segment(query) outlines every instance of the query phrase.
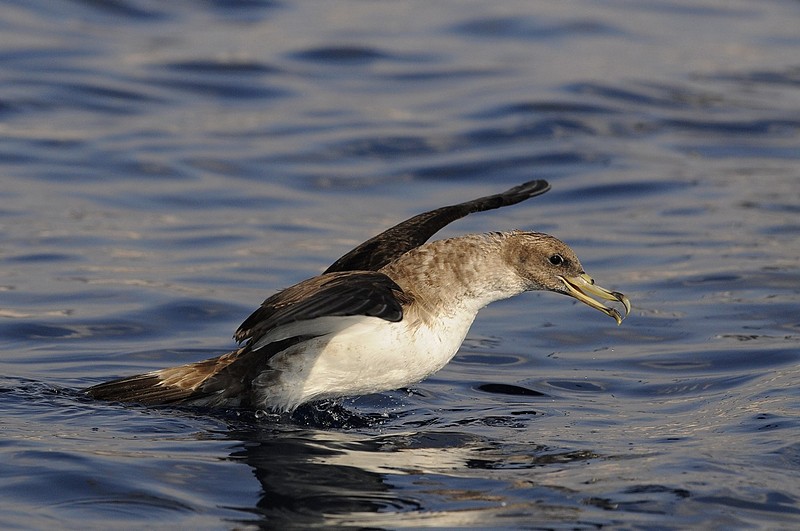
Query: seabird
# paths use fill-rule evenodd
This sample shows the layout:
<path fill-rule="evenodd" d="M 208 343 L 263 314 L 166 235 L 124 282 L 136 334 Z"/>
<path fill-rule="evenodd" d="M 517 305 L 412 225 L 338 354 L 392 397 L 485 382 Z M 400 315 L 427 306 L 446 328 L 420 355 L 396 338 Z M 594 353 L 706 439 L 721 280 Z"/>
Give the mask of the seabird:
<path fill-rule="evenodd" d="M 445 225 L 468 214 L 512 205 L 546 192 L 551 186 L 544 180 L 534 180 L 497 194 L 419 214 L 368 240 L 334 262 L 325 272 L 271 295 L 243 323 L 233 336 L 241 347 L 219 357 L 115 380 L 88 388 L 85 392 L 97 399 L 153 405 L 161 404 L 215 407 L 244 407 L 282 412 L 291 411 L 306 402 L 392 390 L 415 384 L 443 368 L 455 355 L 479 310 L 490 303 L 532 290 L 545 290 L 566 294 L 610 316 L 620 325 L 624 317 L 617 309 L 606 306 L 601 300 L 620 302 L 627 316 L 631 308 L 627 296 L 598 286 L 584 270 L 574 252 L 561 241 L 545 233 L 520 231 L 473 234 L 424 243 Z"/>

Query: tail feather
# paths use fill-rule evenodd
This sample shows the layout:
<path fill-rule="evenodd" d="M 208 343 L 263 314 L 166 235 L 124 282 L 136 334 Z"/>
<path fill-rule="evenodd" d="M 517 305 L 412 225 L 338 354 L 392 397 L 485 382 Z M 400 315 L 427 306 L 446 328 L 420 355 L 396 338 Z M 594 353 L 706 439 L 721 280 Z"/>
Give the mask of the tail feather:
<path fill-rule="evenodd" d="M 240 349 L 219 357 L 184 365 L 113 380 L 87 388 L 85 392 L 91 397 L 102 400 L 137 403 L 147 405 L 187 404 L 202 405 L 222 404 L 231 400 L 224 391 L 230 391 L 229 382 L 217 381 L 221 371 L 231 364 L 244 349 Z"/>
<path fill-rule="evenodd" d="M 86 392 L 94 398 L 102 400 L 139 403 L 146 405 L 171 404 L 183 402 L 190 398 L 197 397 L 194 389 L 164 384 L 164 379 L 159 375 L 159 371 L 147 373 L 118 379 L 87 388 Z"/>

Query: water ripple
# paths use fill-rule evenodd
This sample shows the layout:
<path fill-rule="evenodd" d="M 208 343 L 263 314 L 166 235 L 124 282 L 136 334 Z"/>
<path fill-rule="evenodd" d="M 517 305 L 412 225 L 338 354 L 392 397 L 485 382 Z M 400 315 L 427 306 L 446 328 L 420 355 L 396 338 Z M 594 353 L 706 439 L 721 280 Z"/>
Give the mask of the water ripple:
<path fill-rule="evenodd" d="M 796 8 L 789 2 L 601 3 L 433 2 L 420 5 L 256 0 L 158 3 L 143 0 L 5 3 L 0 27 L 0 287 L 1 527 L 184 528 L 362 527 L 529 528 L 791 528 L 798 517 L 798 344 L 798 103 Z M 586 306 L 555 294 L 531 293 L 482 309 L 459 355 L 438 374 L 410 388 L 306 406 L 287 416 L 256 410 L 150 407 L 93 401 L 80 390 L 111 378 L 212 357 L 233 349 L 232 331 L 268 294 L 313 274 L 377 230 L 425 209 L 477 197 L 538 177 L 548 178 L 554 190 L 532 202 L 470 217 L 449 227 L 446 235 L 518 227 L 546 230 L 570 242 L 600 284 L 629 294 L 635 310 L 620 327 Z"/>

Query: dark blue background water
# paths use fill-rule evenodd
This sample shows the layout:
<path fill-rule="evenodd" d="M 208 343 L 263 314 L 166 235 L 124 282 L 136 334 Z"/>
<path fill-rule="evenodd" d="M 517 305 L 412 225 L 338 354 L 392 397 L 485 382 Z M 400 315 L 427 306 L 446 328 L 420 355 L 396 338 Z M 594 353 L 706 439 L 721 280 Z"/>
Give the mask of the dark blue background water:
<path fill-rule="evenodd" d="M 793 528 L 800 523 L 800 100 L 800 3 L 791 0 L 759 1 L 394 2 L 334 1 L 172 2 L 120 0 L 2 2 L 0 33 L 0 528 L 211 528 L 298 526 L 573 528 Z M 551 180 L 552 192 L 513 208 L 469 217 L 449 227 L 442 235 L 517 228 L 547 231 L 570 243 L 599 284 L 628 294 L 635 310 L 620 328 L 604 315 L 555 294 L 531 293 L 484 309 L 454 362 L 415 388 L 348 400 L 334 418 L 321 411 L 288 421 L 250 413 L 148 409 L 88 401 L 77 390 L 105 379 L 210 357 L 231 349 L 234 328 L 270 293 L 323 270 L 350 248 L 384 228 L 421 211 L 505 189 L 534 177 Z"/>

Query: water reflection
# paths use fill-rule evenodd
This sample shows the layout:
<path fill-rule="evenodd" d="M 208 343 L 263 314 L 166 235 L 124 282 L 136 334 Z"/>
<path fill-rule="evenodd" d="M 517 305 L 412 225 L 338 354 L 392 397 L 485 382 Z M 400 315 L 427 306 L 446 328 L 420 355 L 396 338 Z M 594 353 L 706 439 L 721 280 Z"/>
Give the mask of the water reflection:
<path fill-rule="evenodd" d="M 481 525 L 496 526 L 500 517 L 510 526 L 529 521 L 531 514 L 546 513 L 550 519 L 559 514 L 566 519 L 574 518 L 576 510 L 571 503 L 563 504 L 565 488 L 538 484 L 534 470 L 556 464 L 571 466 L 603 458 L 593 452 L 557 449 L 535 444 L 515 446 L 477 436 L 473 433 L 446 430 L 404 431 L 381 434 L 294 427 L 281 422 L 270 425 L 233 427 L 226 435 L 239 443 L 229 459 L 250 466 L 261 485 L 262 492 L 255 507 L 239 507 L 241 511 L 258 515 L 258 520 L 242 519 L 243 523 L 300 527 L 346 525 L 389 527 L 428 525 L 455 527 Z M 516 479 L 502 477 L 515 471 Z"/>
<path fill-rule="evenodd" d="M 255 476 L 263 488 L 255 508 L 244 508 L 243 511 L 257 513 L 264 523 L 269 525 L 312 526 L 339 523 L 356 514 L 417 510 L 422 507 L 415 500 L 399 498 L 387 483 L 383 474 L 364 466 L 356 466 L 355 456 L 368 452 L 378 452 L 380 444 L 372 441 L 342 434 L 309 430 L 284 433 L 269 430 L 258 430 L 247 432 L 232 432 L 230 437 L 242 441 L 241 448 L 231 454 L 230 459 L 242 462 L 253 468 Z"/>

